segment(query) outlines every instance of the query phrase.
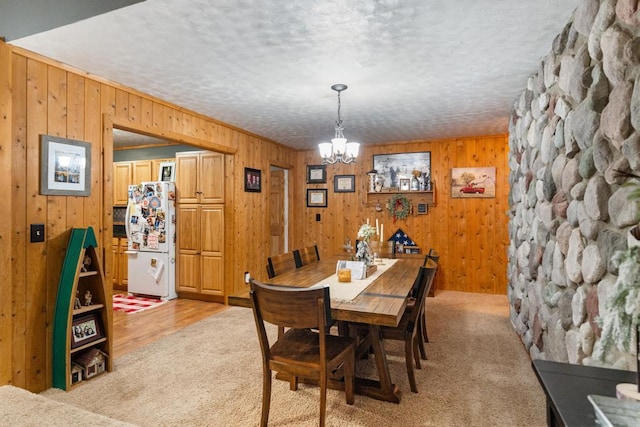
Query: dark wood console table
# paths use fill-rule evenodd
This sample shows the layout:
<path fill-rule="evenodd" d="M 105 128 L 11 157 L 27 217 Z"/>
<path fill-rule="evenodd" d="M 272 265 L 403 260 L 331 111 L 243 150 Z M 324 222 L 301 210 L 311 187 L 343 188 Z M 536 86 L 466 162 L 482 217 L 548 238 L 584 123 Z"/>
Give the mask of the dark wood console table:
<path fill-rule="evenodd" d="M 587 400 L 588 394 L 616 397 L 616 385 L 620 383 L 636 383 L 636 372 L 593 367 L 541 360 L 535 360 L 531 363 L 546 396 L 547 408 L 547 426 L 596 426 L 596 418 L 592 404 Z"/>

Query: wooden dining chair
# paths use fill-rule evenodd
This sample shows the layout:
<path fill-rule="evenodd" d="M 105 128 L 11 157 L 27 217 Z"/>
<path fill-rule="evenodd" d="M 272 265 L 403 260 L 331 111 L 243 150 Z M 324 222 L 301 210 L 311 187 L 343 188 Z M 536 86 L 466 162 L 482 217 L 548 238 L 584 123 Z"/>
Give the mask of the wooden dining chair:
<path fill-rule="evenodd" d="M 369 243 L 371 250 L 375 253 L 378 258 L 395 258 L 395 242 L 391 241 L 371 241 Z"/>
<path fill-rule="evenodd" d="M 320 425 L 324 427 L 326 408 L 326 393 L 330 372 L 336 371 L 342 366 L 343 370 L 346 401 L 349 405 L 354 404 L 355 358 L 355 343 L 353 338 L 344 336 L 330 335 L 328 326 L 331 322 L 331 314 L 329 288 L 301 288 L 267 285 L 251 279 L 250 283 L 251 287 L 250 296 L 261 349 L 263 365 L 263 393 L 261 426 L 267 426 L 269 414 L 271 393 L 272 371 L 288 374 L 290 378 L 290 388 L 297 391 L 298 377 L 318 380 L 320 387 Z M 271 345 L 266 332 L 265 322 L 288 330 Z"/>
<path fill-rule="evenodd" d="M 313 245 L 294 251 L 294 256 L 297 269 L 298 268 L 320 260 L 319 252 L 317 246 L 318 245 Z"/>
<path fill-rule="evenodd" d="M 286 253 L 280 254 L 267 258 L 267 269 L 268 277 L 271 278 L 275 277 L 287 271 L 295 270 L 297 268 L 295 258 L 293 253 Z"/>
<path fill-rule="evenodd" d="M 428 289 L 431 285 L 437 266 L 433 260 L 427 260 L 426 265 L 420 268 L 416 281 L 418 292 L 415 302 L 412 306 L 406 308 L 397 327 L 382 327 L 381 331 L 383 339 L 404 341 L 405 345 L 405 358 L 407 373 L 409 379 L 411 391 L 415 393 L 418 392 L 413 368 L 414 362 L 417 369 L 421 369 L 421 351 L 420 346 L 423 345 L 419 319 L 422 313 L 422 309 Z"/>
<path fill-rule="evenodd" d="M 429 342 L 427 328 L 426 304 L 426 300 L 423 307 L 423 312 L 420 318 L 423 340 L 427 343 Z M 436 274 L 439 267 L 439 260 L 440 256 L 435 249 L 431 248 L 427 256 L 427 259 L 431 259 L 437 264 Z M 433 283 L 425 297 L 429 296 L 433 296 L 433 288 L 434 290 Z M 435 272 L 434 274 L 434 280 L 435 278 Z"/>

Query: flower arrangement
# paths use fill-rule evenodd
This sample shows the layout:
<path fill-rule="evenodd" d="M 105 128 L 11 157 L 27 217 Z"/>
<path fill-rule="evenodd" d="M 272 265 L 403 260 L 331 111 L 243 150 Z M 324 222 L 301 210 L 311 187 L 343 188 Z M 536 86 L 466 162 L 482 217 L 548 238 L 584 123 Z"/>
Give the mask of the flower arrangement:
<path fill-rule="evenodd" d="M 410 202 L 408 198 L 402 194 L 397 194 L 392 197 L 387 206 L 389 212 L 393 218 L 394 223 L 399 219 L 406 219 L 409 214 L 411 206 Z"/>
<path fill-rule="evenodd" d="M 357 237 L 361 238 L 366 241 L 369 241 L 370 238 L 376 234 L 376 228 L 372 226 L 367 223 L 363 224 L 362 224 L 358 232 Z"/>

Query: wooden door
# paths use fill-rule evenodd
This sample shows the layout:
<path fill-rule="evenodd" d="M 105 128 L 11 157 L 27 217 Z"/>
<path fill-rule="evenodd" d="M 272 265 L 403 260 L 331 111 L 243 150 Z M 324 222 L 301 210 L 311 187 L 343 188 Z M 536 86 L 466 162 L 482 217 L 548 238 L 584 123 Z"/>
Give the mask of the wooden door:
<path fill-rule="evenodd" d="M 200 272 L 199 264 L 200 256 L 200 245 L 199 236 L 200 232 L 199 221 L 199 206 L 188 206 L 178 206 L 177 211 L 178 224 L 177 229 L 177 245 L 178 249 L 177 260 L 177 281 L 176 285 L 178 291 L 199 292 Z"/>
<path fill-rule="evenodd" d="M 128 201 L 128 186 L 131 184 L 132 176 L 131 162 L 118 162 L 113 164 L 113 205 L 127 205 Z"/>
<path fill-rule="evenodd" d="M 198 191 L 198 182 L 197 178 L 198 172 L 198 154 L 188 153 L 189 154 L 177 153 L 176 156 L 176 181 L 177 203 L 180 204 L 193 204 L 199 202 Z"/>
<path fill-rule="evenodd" d="M 285 170 L 277 169 L 279 170 L 271 170 L 270 175 L 269 213 L 270 221 L 270 257 L 284 252 L 284 236 L 285 218 L 284 214 L 285 198 Z"/>
<path fill-rule="evenodd" d="M 224 272 L 223 261 L 224 239 L 224 207 L 220 205 L 202 206 L 200 212 L 201 270 L 201 291 L 203 294 L 224 295 Z"/>
<path fill-rule="evenodd" d="M 204 204 L 217 203 L 224 203 L 224 155 L 220 153 L 208 152 L 200 153 L 198 177 L 199 182 L 198 189 L 200 192 L 200 202 Z"/>
<path fill-rule="evenodd" d="M 123 290 L 127 290 L 128 286 L 128 256 L 126 252 L 128 248 L 128 242 L 127 238 L 120 238 L 119 250 L 118 257 L 119 262 L 120 282 Z"/>

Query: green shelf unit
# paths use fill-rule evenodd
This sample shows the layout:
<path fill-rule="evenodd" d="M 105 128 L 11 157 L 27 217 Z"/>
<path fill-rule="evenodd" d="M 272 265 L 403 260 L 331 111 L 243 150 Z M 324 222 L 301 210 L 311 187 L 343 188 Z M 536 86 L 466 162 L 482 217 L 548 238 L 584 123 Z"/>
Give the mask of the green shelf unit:
<path fill-rule="evenodd" d="M 112 343 L 111 336 L 111 295 L 105 287 L 104 273 L 102 269 L 97 249 L 97 242 L 93 228 L 72 228 L 61 274 L 58 289 L 53 327 L 53 387 L 69 390 L 73 384 L 71 380 L 72 363 L 74 358 L 83 350 L 94 347 L 98 349 L 107 356 L 106 371 L 112 370 L 111 352 Z M 72 330 L 74 319 L 78 319 L 91 314 L 99 326 L 99 336 L 88 340 L 82 345 L 72 345 Z M 78 290 L 89 291 L 92 296 L 92 304 L 87 306 L 74 307 L 74 303 Z M 89 271 L 83 271 L 83 260 L 87 257 L 91 260 L 90 264 L 85 268 Z"/>

